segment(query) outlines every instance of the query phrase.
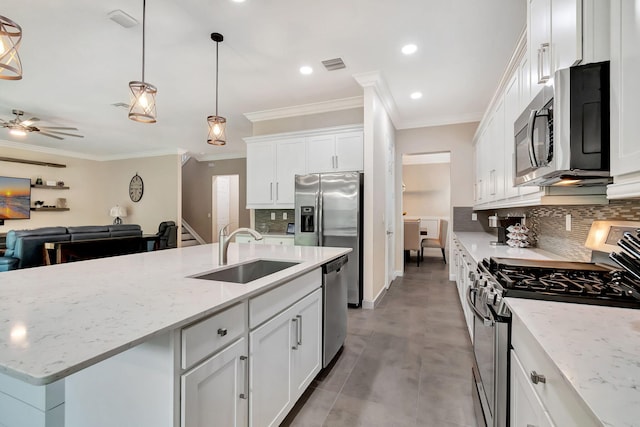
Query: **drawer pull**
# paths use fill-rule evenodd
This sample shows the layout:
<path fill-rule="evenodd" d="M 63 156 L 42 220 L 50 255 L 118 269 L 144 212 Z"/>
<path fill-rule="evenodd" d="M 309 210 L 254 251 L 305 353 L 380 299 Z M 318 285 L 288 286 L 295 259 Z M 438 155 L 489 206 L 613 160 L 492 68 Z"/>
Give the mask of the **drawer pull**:
<path fill-rule="evenodd" d="M 244 380 L 245 378 L 244 384 L 244 388 L 243 393 L 239 393 L 239 398 L 244 399 L 248 399 L 248 387 L 249 389 L 248 382 L 249 382 L 248 377 L 248 372 L 249 368 L 248 363 L 248 357 L 243 355 L 238 359 L 243 362 L 245 363 Z"/>
<path fill-rule="evenodd" d="M 544 375 L 536 373 L 536 371 L 532 371 L 530 375 L 531 380 L 533 384 L 544 383 L 546 383 L 546 378 Z"/>
<path fill-rule="evenodd" d="M 217 334 L 222 337 L 226 336 L 228 332 L 227 328 L 220 328 L 217 330 Z"/>

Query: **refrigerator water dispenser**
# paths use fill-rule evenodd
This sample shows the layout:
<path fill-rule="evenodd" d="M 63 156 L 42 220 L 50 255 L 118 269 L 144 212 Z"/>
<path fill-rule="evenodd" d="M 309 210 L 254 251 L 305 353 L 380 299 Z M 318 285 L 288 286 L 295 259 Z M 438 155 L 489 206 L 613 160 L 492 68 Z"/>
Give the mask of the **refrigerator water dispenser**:
<path fill-rule="evenodd" d="M 314 224 L 315 208 L 312 206 L 302 206 L 300 210 L 301 212 L 301 216 L 300 220 L 301 226 L 301 232 L 311 232 L 311 233 L 315 232 Z"/>

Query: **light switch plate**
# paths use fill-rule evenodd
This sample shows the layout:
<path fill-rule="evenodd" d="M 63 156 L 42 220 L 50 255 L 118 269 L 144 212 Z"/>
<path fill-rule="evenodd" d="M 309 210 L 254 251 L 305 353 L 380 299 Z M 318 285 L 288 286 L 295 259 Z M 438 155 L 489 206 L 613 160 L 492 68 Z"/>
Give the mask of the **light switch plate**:
<path fill-rule="evenodd" d="M 275 214 L 275 212 L 271 212 L 271 220 L 275 220 L 276 219 Z"/>
<path fill-rule="evenodd" d="M 472 221 L 477 221 L 477 213 L 472 213 L 471 218 Z"/>
<path fill-rule="evenodd" d="M 566 227 L 566 231 L 571 231 L 572 229 L 572 219 L 571 214 L 567 214 L 565 217 Z"/>
<path fill-rule="evenodd" d="M 285 212 L 283 212 L 282 217 L 283 220 L 287 220 L 288 216 L 287 218 L 287 213 Z"/>

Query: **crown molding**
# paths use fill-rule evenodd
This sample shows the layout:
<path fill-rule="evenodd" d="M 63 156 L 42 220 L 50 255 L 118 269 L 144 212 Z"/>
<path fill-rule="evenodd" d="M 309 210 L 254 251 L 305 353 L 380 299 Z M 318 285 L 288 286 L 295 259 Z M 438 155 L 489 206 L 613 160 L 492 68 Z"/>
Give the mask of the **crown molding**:
<path fill-rule="evenodd" d="M 380 98 L 392 122 L 397 129 L 401 121 L 399 117 L 397 106 L 389 88 L 381 73 L 378 71 L 354 74 L 353 76 L 357 83 L 364 88 L 372 86 Z"/>
<path fill-rule="evenodd" d="M 242 138 L 246 143 L 270 141 L 271 140 L 280 140 L 288 138 L 316 136 L 346 132 L 352 132 L 363 131 L 363 124 L 354 124 L 350 125 L 346 125 L 331 127 L 309 130 L 296 131 L 283 133 L 258 135 Z"/>
<path fill-rule="evenodd" d="M 436 117 L 430 116 L 428 119 L 424 120 L 409 122 L 401 122 L 397 128 L 398 130 L 407 129 L 412 129 L 417 128 L 450 125 L 475 122 L 479 122 L 483 118 L 484 114 L 483 112 L 477 112 L 475 113 L 470 113 L 454 115 L 449 115 Z"/>
<path fill-rule="evenodd" d="M 244 113 L 245 117 L 252 122 L 255 122 L 307 115 L 358 108 L 362 108 L 364 104 L 362 95 L 356 97 L 346 98 L 294 106 L 261 111 Z"/>

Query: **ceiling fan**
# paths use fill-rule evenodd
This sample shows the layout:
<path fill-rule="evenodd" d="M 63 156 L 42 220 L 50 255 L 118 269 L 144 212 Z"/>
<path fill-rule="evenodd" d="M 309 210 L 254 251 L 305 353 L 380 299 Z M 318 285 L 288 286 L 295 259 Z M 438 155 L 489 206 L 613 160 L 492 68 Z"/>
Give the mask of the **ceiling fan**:
<path fill-rule="evenodd" d="M 35 117 L 22 121 L 23 111 L 14 109 L 12 113 L 16 116 L 14 120 L 6 121 L 0 118 L 0 127 L 9 129 L 9 131 L 12 135 L 19 136 L 24 136 L 32 132 L 36 132 L 42 135 L 61 140 L 65 139 L 61 135 L 81 138 L 85 137 L 82 135 L 64 132 L 60 131 L 76 131 L 79 129 L 72 127 L 64 127 L 36 126 L 32 124 L 41 120 Z"/>

